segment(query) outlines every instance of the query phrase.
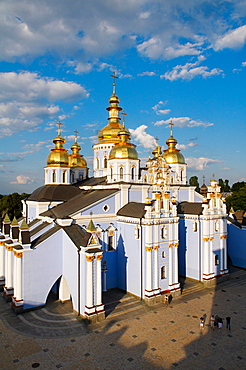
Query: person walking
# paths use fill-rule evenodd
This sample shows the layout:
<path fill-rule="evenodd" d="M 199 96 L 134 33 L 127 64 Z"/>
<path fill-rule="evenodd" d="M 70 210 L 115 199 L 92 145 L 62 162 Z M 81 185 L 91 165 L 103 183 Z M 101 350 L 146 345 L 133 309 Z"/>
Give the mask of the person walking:
<path fill-rule="evenodd" d="M 204 321 L 205 323 L 204 317 L 201 317 L 200 320 L 200 330 L 204 329 Z"/>
<path fill-rule="evenodd" d="M 219 316 L 218 325 L 219 330 L 222 329 L 223 323 L 223 319 L 220 317 Z"/>
<path fill-rule="evenodd" d="M 164 299 L 166 307 L 168 307 L 169 299 L 168 295 L 166 294 Z"/>
<path fill-rule="evenodd" d="M 210 319 L 210 323 L 211 329 L 213 329 L 214 331 L 215 318 L 213 314 Z"/>
<path fill-rule="evenodd" d="M 232 317 L 228 316 L 226 318 L 226 328 L 230 330 L 231 330 L 230 324 L 231 320 L 231 318 Z"/>

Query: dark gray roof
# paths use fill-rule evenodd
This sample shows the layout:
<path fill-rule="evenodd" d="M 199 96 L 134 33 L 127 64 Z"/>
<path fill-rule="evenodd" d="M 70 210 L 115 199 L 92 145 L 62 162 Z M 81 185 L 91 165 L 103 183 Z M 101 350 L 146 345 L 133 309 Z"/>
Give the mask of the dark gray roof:
<path fill-rule="evenodd" d="M 77 195 L 81 193 L 81 189 L 75 186 L 71 185 L 45 185 L 37 189 L 29 196 L 27 200 L 30 201 L 66 201 Z"/>
<path fill-rule="evenodd" d="M 56 225 L 50 229 L 31 242 L 31 247 L 29 248 L 35 248 L 44 241 L 57 232 L 61 229 L 61 227 L 57 225 Z"/>
<path fill-rule="evenodd" d="M 31 248 L 35 248 L 40 244 L 46 240 L 60 230 L 63 229 L 78 249 L 80 246 L 86 247 L 91 234 L 86 231 L 76 224 L 73 225 L 64 227 L 57 225 L 56 225 L 34 240 L 31 244 Z"/>
<path fill-rule="evenodd" d="M 145 207 L 146 204 L 145 203 L 133 202 L 129 202 L 129 203 L 125 205 L 120 209 L 118 210 L 117 215 L 120 216 L 130 217 L 137 218 L 143 218 L 146 212 Z"/>
<path fill-rule="evenodd" d="M 13 248 L 17 250 L 23 250 L 23 247 L 19 244 L 16 245 L 15 244 Z"/>
<path fill-rule="evenodd" d="M 88 254 L 93 253 L 102 252 L 102 250 L 98 248 L 91 248 L 93 249 L 88 249 L 87 248 L 86 253 L 90 253 Z"/>
<path fill-rule="evenodd" d="M 65 203 L 56 206 L 42 213 L 41 216 L 49 217 L 54 218 L 58 218 L 62 219 L 67 217 L 83 209 L 116 193 L 120 190 L 116 189 L 99 189 L 97 190 L 84 190 L 78 195 L 71 199 Z"/>
<path fill-rule="evenodd" d="M 49 224 L 48 222 L 43 222 L 43 223 L 39 225 L 35 228 L 30 231 L 30 236 L 32 236 L 36 234 L 40 231 L 47 227 Z"/>
<path fill-rule="evenodd" d="M 91 233 L 89 233 L 83 229 L 78 225 L 76 224 L 74 224 L 70 226 L 63 227 L 64 230 L 75 245 L 78 248 L 82 246 L 82 247 L 86 247 L 89 239 L 91 235 Z"/>
<path fill-rule="evenodd" d="M 178 215 L 187 214 L 197 215 L 201 215 L 203 211 L 203 208 L 202 203 L 192 202 L 181 202 L 180 204 L 179 202 L 177 209 Z"/>
<path fill-rule="evenodd" d="M 227 220 L 232 224 L 236 226 L 241 229 L 242 228 L 242 224 L 235 219 L 230 217 L 231 216 L 227 216 Z"/>
<path fill-rule="evenodd" d="M 37 223 L 41 221 L 40 219 L 36 219 L 32 220 L 29 224 L 28 222 L 28 226 L 29 228 L 33 226 Z"/>
<path fill-rule="evenodd" d="M 106 184 L 108 182 L 106 181 L 107 177 L 105 175 L 104 177 L 100 177 L 96 178 L 93 177 L 85 179 L 76 183 L 76 184 L 73 185 L 77 186 L 90 186 Z"/>

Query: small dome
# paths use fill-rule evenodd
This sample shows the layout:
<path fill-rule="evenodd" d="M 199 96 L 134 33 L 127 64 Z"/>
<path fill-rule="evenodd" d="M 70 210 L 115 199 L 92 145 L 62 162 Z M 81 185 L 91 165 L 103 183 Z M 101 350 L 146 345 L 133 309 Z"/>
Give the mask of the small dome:
<path fill-rule="evenodd" d="M 69 155 L 69 166 L 72 167 L 87 167 L 87 163 L 83 156 L 79 152 L 81 149 L 80 145 L 79 145 L 76 140 L 72 146 L 71 147 L 72 153 L 73 154 Z"/>
<path fill-rule="evenodd" d="M 185 160 L 182 154 L 178 151 L 176 152 L 164 152 L 162 156 L 166 161 L 169 164 L 174 164 L 176 163 L 185 164 Z"/>
<path fill-rule="evenodd" d="M 164 150 L 164 152 L 162 155 L 162 156 L 166 161 L 169 164 L 175 164 L 179 163 L 181 164 L 185 164 L 185 160 L 184 157 L 176 147 L 177 143 L 178 143 L 176 139 L 173 136 L 172 131 L 172 127 L 173 125 L 171 121 L 170 124 L 170 136 L 167 140 L 166 143 L 168 147 L 168 149 Z"/>
<path fill-rule="evenodd" d="M 136 150 L 134 146 L 122 146 L 118 145 L 114 147 L 113 147 L 109 155 L 109 159 L 138 159 L 138 155 Z"/>
<path fill-rule="evenodd" d="M 65 144 L 66 140 L 60 135 L 60 123 L 57 124 L 59 124 L 58 135 L 57 137 L 53 139 L 53 143 L 55 144 L 55 148 L 50 151 L 52 152 L 48 155 L 47 160 L 47 165 L 50 166 L 68 166 L 69 162 L 69 156 L 66 149 L 64 149 L 63 144 Z"/>

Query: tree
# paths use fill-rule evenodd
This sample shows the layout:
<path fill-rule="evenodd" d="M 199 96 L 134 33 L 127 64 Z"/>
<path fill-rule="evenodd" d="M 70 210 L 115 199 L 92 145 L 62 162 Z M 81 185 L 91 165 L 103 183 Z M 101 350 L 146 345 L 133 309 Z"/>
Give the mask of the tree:
<path fill-rule="evenodd" d="M 243 182 L 237 182 L 232 185 L 231 190 L 233 192 L 234 192 L 238 191 L 246 185 L 246 182 L 242 181 Z"/>
<path fill-rule="evenodd" d="M 224 182 L 224 192 L 230 192 L 229 180 L 227 178 Z"/>
<path fill-rule="evenodd" d="M 195 186 L 196 187 L 195 191 L 199 192 L 200 190 L 198 179 L 198 178 L 197 176 L 193 176 L 189 179 L 189 183 L 191 186 Z"/>
<path fill-rule="evenodd" d="M 0 196 L 0 221 L 2 221 L 7 213 L 10 219 L 11 220 L 12 220 L 14 216 L 18 219 L 22 215 L 21 211 L 22 207 L 21 199 L 22 200 L 28 197 L 29 195 L 25 193 L 22 193 L 21 195 L 17 193 L 13 193 L 8 195 Z"/>
<path fill-rule="evenodd" d="M 245 185 L 237 190 L 238 191 L 233 191 L 233 193 L 227 197 L 226 198 L 227 211 L 229 212 L 232 207 L 235 210 L 233 211 L 241 210 L 246 211 L 246 182 Z"/>
<path fill-rule="evenodd" d="M 218 184 L 221 188 L 221 192 L 224 192 L 224 189 L 225 185 L 223 179 L 220 178 L 218 181 Z"/>

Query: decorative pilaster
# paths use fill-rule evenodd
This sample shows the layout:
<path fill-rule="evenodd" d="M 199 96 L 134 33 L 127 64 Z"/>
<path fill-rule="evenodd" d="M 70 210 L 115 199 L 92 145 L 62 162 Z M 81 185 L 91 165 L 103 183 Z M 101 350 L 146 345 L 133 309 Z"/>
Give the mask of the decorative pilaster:
<path fill-rule="evenodd" d="M 95 314 L 95 307 L 93 303 L 93 264 L 94 256 L 88 255 L 86 255 L 86 259 L 87 263 L 86 262 L 87 271 L 86 290 L 86 300 L 85 311 L 85 315 L 89 316 L 93 314 Z"/>
<path fill-rule="evenodd" d="M 14 297 L 12 297 L 12 304 L 15 310 L 19 311 L 19 310 L 23 308 L 23 304 L 22 287 L 22 262 L 23 252 L 17 251 L 15 249 L 14 254 L 14 269 L 15 267 L 14 275 L 15 279 L 14 290 Z"/>
<path fill-rule="evenodd" d="M 146 284 L 145 295 L 146 297 L 150 297 L 153 296 L 152 285 L 152 247 L 150 246 L 146 246 Z"/>
<path fill-rule="evenodd" d="M 104 311 L 104 306 L 102 303 L 102 280 L 101 278 L 102 274 L 101 272 L 102 268 L 101 263 L 103 256 L 102 254 L 98 254 L 96 257 L 96 272 L 97 270 L 96 277 L 96 312 L 99 313 Z"/>
<path fill-rule="evenodd" d="M 173 247 L 173 243 L 170 243 L 169 246 L 169 275 L 168 273 L 169 277 L 169 285 L 170 289 L 172 288 L 173 280 L 173 274 L 172 261 L 173 253 L 172 251 Z"/>
<path fill-rule="evenodd" d="M 5 245 L 3 241 L 0 241 L 0 292 L 3 291 L 5 283 Z"/>
<path fill-rule="evenodd" d="M 159 277 L 158 260 L 158 254 L 159 246 L 157 245 L 155 246 L 154 247 L 154 252 L 153 250 L 154 258 L 154 268 L 153 285 L 153 290 L 155 295 L 156 295 L 160 294 L 159 281 Z"/>
<path fill-rule="evenodd" d="M 13 286 L 13 271 L 12 266 L 13 262 L 12 259 L 12 255 L 13 247 L 9 245 L 5 245 L 6 249 L 6 279 L 4 289 L 4 297 L 6 301 L 11 301 L 14 291 Z"/>

